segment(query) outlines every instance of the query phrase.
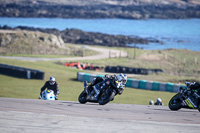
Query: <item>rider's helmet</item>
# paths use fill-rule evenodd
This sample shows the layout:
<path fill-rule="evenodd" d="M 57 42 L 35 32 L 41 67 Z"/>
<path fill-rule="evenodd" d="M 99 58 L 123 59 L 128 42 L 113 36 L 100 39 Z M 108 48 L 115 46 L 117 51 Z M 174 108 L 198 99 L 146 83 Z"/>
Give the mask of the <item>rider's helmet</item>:
<path fill-rule="evenodd" d="M 55 83 L 55 78 L 54 77 L 50 77 L 49 80 L 50 85 L 54 85 Z"/>
<path fill-rule="evenodd" d="M 152 100 L 150 100 L 149 103 L 149 105 L 154 105 L 154 101 Z"/>
<path fill-rule="evenodd" d="M 157 98 L 157 103 L 161 103 L 162 102 L 161 98 Z"/>
<path fill-rule="evenodd" d="M 121 73 L 122 74 L 117 75 L 117 79 L 120 83 L 121 81 L 123 85 L 125 85 L 127 81 L 127 76 L 126 75 Z"/>

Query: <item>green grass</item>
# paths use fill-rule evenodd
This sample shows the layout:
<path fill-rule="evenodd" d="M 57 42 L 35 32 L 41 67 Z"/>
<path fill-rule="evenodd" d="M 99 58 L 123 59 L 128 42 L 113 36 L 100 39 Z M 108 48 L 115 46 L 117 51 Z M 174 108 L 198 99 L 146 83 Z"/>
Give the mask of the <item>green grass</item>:
<path fill-rule="evenodd" d="M 68 43 L 65 43 L 66 48 L 70 51 L 71 51 L 70 54 L 59 55 L 59 53 L 57 54 L 16 54 L 10 53 L 4 54 L 0 54 L 2 56 L 10 56 L 25 57 L 33 57 L 48 58 L 57 58 L 72 57 L 87 56 L 99 54 L 95 51 L 84 48 L 84 47 L 85 46 L 81 45 L 76 44 L 76 45 Z M 83 50 L 83 47 L 84 49 L 84 55 L 82 54 Z M 60 49 L 61 51 L 66 49 Z"/>
<path fill-rule="evenodd" d="M 38 55 L 24 54 L 5 54 L 1 56 L 10 56 L 23 57 L 32 57 L 45 58 L 59 58 L 70 57 L 74 57 L 76 56 L 62 55 L 40 55 L 42 54 Z"/>
<path fill-rule="evenodd" d="M 3 63 L 8 64 L 25 67 L 42 70 L 45 72 L 45 80 L 40 80 L 24 79 L 11 77 L 3 75 L 0 75 L 1 84 L 0 95 L 1 97 L 22 98 L 32 99 L 36 99 L 39 97 L 40 89 L 43 85 L 44 83 L 50 76 L 54 76 L 59 84 L 59 86 L 61 94 L 59 95 L 59 99 L 62 100 L 77 101 L 79 95 L 83 89 L 83 87 L 82 82 L 76 81 L 78 69 L 71 68 L 56 64 L 53 62 L 28 62 L 15 60 L 1 59 L 0 58 L 0 62 Z M 163 101 L 166 106 L 167 105 L 169 100 L 175 93 L 166 92 L 150 91 L 143 90 L 130 88 L 126 88 L 123 93 L 123 94 L 119 96 L 119 95 L 115 97 L 114 103 L 136 104 L 148 104 L 149 100 L 153 100 L 155 101 L 159 96 Z"/>
<path fill-rule="evenodd" d="M 99 60 L 91 61 L 81 61 L 84 62 L 93 63 L 99 66 L 103 66 L 104 67 L 109 65 L 112 66 L 122 66 L 138 68 L 157 69 L 161 69 L 165 72 L 160 74 L 140 75 L 130 75 L 131 77 L 132 78 L 150 80 L 156 81 L 167 82 L 179 83 L 183 84 L 187 81 L 196 82 L 200 82 L 200 52 L 198 52 L 187 50 L 179 50 L 175 49 L 161 50 L 146 50 L 136 49 L 136 57 L 134 60 L 134 49 L 132 48 L 115 48 L 105 47 L 103 48 L 114 49 L 123 50 L 128 52 L 130 57 L 115 58 Z"/>
<path fill-rule="evenodd" d="M 181 83 L 183 84 L 186 80 L 191 81 L 199 81 L 198 71 L 200 71 L 199 62 L 200 56 L 200 52 L 197 52 L 185 50 L 164 50 L 162 51 L 158 50 L 154 50 L 150 51 L 137 49 L 136 52 L 136 59 L 133 59 L 133 49 L 129 48 L 112 48 L 115 49 L 124 50 L 130 53 L 128 58 L 115 58 L 99 60 L 87 61 L 80 61 L 82 62 L 86 62 L 101 66 L 112 65 L 112 66 L 117 65 L 133 67 L 152 68 L 160 68 L 164 70 L 164 73 L 160 74 L 141 75 L 137 75 L 129 74 L 128 77 L 142 80 L 146 80 L 166 82 Z M 36 99 L 39 97 L 40 89 L 48 78 L 51 76 L 54 76 L 59 84 L 59 86 L 61 93 L 58 99 L 62 100 L 77 101 L 79 95 L 83 89 L 82 83 L 76 80 L 78 71 L 82 71 L 77 69 L 66 67 L 57 63 L 48 61 L 49 62 L 30 62 L 0 58 L 1 63 L 24 67 L 41 70 L 45 72 L 45 80 L 32 80 L 16 78 L 3 75 L 0 75 L 1 86 L 0 93 L 0 97 L 26 98 L 31 99 Z M 149 100 L 155 100 L 159 97 L 162 99 L 165 105 L 168 105 L 168 101 L 176 93 L 144 90 L 129 88 L 125 88 L 123 94 L 115 97 L 114 103 L 137 104 L 148 104 Z M 87 73 L 102 74 L 106 74 L 102 71 L 98 72 L 90 71 L 83 71 Z M 196 65 L 194 58 L 198 58 Z M 183 72 L 183 65 L 186 68 Z M 183 62 L 185 57 L 186 63 Z M 106 47 L 110 49 L 110 47 Z M 177 72 L 180 71 L 180 73 Z"/>
<path fill-rule="evenodd" d="M 119 95 L 115 98 L 114 103 L 118 103 L 135 104 L 141 104 L 145 105 L 149 104 L 149 101 L 152 100 L 155 102 L 158 97 L 160 97 L 162 100 L 164 104 L 165 105 L 167 106 L 170 99 L 174 94 L 175 96 L 175 93 L 168 92 L 154 91 L 145 90 L 129 88 L 125 88 L 125 89 L 122 95 L 119 96 Z"/>

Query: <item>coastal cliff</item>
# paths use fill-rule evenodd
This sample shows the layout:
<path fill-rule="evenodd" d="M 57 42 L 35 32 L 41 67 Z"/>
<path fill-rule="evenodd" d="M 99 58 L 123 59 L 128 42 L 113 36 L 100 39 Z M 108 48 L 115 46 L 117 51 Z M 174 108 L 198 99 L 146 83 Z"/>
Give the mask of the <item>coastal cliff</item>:
<path fill-rule="evenodd" d="M 6 26 L 0 26 L 0 29 L 5 30 L 12 30 L 16 31 L 17 30 L 36 31 L 44 33 L 52 34 L 61 37 L 65 43 L 81 44 L 86 45 L 96 45 L 114 47 L 127 47 L 127 44 L 148 44 L 153 42 L 154 43 L 163 44 L 163 42 L 153 38 L 143 38 L 135 36 L 133 37 L 121 35 L 115 35 L 105 34 L 94 32 L 87 32 L 77 29 L 66 29 L 62 31 L 60 31 L 57 29 L 51 29 L 35 28 L 31 27 L 19 26 L 14 28 Z"/>
<path fill-rule="evenodd" d="M 0 16 L 3 17 L 45 17 L 56 18 L 54 17 L 61 18 L 85 18 L 89 19 L 98 18 L 115 18 L 138 19 L 147 19 L 151 18 L 170 19 L 177 19 L 196 18 L 200 18 L 200 1 L 196 0 L 58 0 L 54 1 L 50 0 L 7 0 L 0 0 Z"/>
<path fill-rule="evenodd" d="M 61 37 L 52 34 L 48 34 L 40 32 L 27 31 L 23 30 L 0 30 L 0 54 L 10 54 L 8 53 L 17 54 L 58 54 L 56 53 L 63 54 L 67 52 L 61 50 L 59 49 L 64 49 L 65 47 L 64 43 Z"/>

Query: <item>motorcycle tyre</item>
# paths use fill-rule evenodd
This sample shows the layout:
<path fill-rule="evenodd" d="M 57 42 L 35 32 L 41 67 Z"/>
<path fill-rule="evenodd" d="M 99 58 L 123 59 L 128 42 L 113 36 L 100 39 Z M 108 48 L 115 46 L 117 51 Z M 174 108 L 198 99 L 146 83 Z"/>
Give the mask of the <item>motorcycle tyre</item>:
<path fill-rule="evenodd" d="M 87 99 L 87 93 L 85 91 L 81 91 L 83 92 L 79 95 L 78 100 L 81 104 L 85 104 L 87 101 L 86 97 Z"/>
<path fill-rule="evenodd" d="M 108 96 L 102 101 L 101 100 L 101 96 L 98 101 L 99 105 L 104 105 L 108 103 L 109 102 L 114 99 L 115 93 L 112 91 L 110 91 Z"/>
<path fill-rule="evenodd" d="M 200 111 L 200 104 L 199 102 L 197 109 L 198 108 L 199 113 Z"/>
<path fill-rule="evenodd" d="M 170 109 L 171 110 L 176 111 L 180 109 L 181 107 L 181 101 L 177 103 L 172 105 L 173 104 L 171 104 L 174 99 L 179 95 L 179 93 L 175 95 L 170 99 L 168 106 Z"/>

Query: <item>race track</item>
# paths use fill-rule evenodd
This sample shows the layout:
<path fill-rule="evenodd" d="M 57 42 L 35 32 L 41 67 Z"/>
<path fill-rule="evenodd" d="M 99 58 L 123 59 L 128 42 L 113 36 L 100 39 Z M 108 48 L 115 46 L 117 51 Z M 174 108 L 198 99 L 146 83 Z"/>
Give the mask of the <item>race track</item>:
<path fill-rule="evenodd" d="M 145 105 L 123 104 L 118 104 L 110 103 L 106 105 L 102 106 L 95 103 L 79 104 L 78 102 L 70 101 L 47 101 L 36 99 L 28 99 L 6 98 L 0 97 L 0 133 L 40 133 L 44 132 L 53 133 L 101 133 L 144 133 L 142 132 L 149 133 L 198 133 L 200 130 L 200 113 L 196 110 L 182 109 L 178 111 L 170 111 L 167 106 L 153 106 Z"/>
<path fill-rule="evenodd" d="M 123 51 L 117 50 L 112 49 L 112 50 L 104 48 L 95 47 L 91 47 L 87 46 L 87 49 L 95 51 L 97 51 L 98 54 L 89 56 L 79 57 L 74 57 L 58 58 L 51 58 L 29 57 L 23 57 L 7 56 L 0 56 L 0 58 L 11 59 L 27 61 L 60 61 L 67 60 L 72 61 L 77 60 L 81 61 L 79 60 L 94 60 L 105 59 L 113 57 L 127 57 L 128 55 L 128 53 Z"/>

